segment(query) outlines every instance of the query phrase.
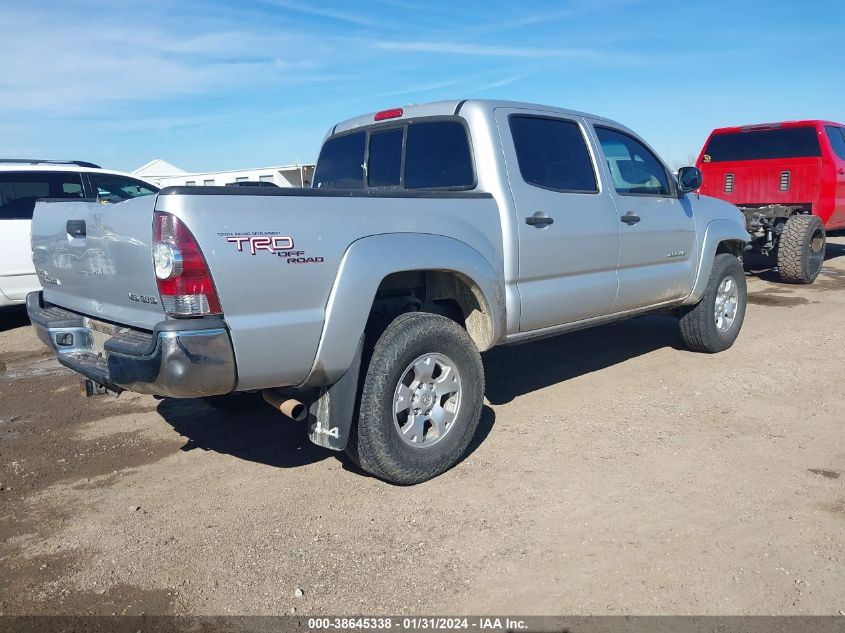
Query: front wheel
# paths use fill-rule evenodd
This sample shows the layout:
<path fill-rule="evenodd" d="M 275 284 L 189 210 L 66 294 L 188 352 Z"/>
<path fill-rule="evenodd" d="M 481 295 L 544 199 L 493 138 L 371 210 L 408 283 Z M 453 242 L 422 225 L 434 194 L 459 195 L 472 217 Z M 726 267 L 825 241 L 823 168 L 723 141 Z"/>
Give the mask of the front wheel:
<path fill-rule="evenodd" d="M 720 352 L 732 346 L 738 335 L 744 321 L 747 299 L 747 291 L 744 270 L 737 257 L 726 253 L 716 255 L 706 289 L 699 303 L 688 309 L 680 318 L 680 330 L 685 343 L 690 350 L 709 353 Z"/>
<path fill-rule="evenodd" d="M 389 482 L 406 485 L 418 483 L 439 475 L 454 465 L 465 453 L 478 425 L 483 404 L 484 374 L 479 352 L 466 331 L 455 322 L 443 316 L 418 312 L 401 314 L 389 324 L 376 343 L 369 361 L 362 389 L 357 427 L 352 434 L 348 451 L 363 469 Z"/>

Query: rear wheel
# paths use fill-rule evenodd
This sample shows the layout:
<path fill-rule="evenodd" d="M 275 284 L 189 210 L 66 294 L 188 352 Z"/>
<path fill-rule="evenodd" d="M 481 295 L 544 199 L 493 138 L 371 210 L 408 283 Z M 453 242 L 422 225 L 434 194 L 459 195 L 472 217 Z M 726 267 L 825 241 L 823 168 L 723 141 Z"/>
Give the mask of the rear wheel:
<path fill-rule="evenodd" d="M 794 215 L 787 220 L 780 236 L 777 251 L 777 261 L 779 273 L 781 280 L 788 283 L 807 284 L 813 283 L 817 277 L 824 261 L 826 245 L 826 237 L 823 225 L 819 217 L 814 215 Z"/>
<path fill-rule="evenodd" d="M 418 312 L 400 315 L 389 324 L 375 344 L 363 383 L 357 427 L 351 435 L 348 454 L 365 470 L 385 480 L 399 484 L 415 484 L 439 475 L 454 465 L 464 454 L 477 428 L 483 404 L 484 376 L 479 352 L 467 332 L 452 320 L 442 316 Z"/>
<path fill-rule="evenodd" d="M 680 318 L 680 330 L 687 347 L 695 351 L 710 353 L 720 352 L 732 346 L 738 335 L 744 320 L 747 297 L 746 281 L 743 268 L 737 257 L 726 253 L 716 255 L 706 289 L 699 303 L 687 310 Z"/>

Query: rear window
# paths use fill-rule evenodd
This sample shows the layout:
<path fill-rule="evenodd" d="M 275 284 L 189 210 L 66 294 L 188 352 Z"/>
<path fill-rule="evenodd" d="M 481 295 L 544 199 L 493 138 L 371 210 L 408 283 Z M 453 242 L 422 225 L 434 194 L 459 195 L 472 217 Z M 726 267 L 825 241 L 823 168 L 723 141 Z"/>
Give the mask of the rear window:
<path fill-rule="evenodd" d="M 404 129 L 394 129 L 371 134 L 367 174 L 368 183 L 369 187 L 394 187 L 400 185 L 401 173 L 401 161 Z"/>
<path fill-rule="evenodd" d="M 329 139 L 322 148 L 315 171 L 313 186 L 319 188 L 346 189 L 377 188 L 387 187 L 411 190 L 450 189 L 468 189 L 474 187 L 475 181 L 472 157 L 467 132 L 462 123 L 456 120 L 412 120 L 399 127 L 385 129 L 375 128 Z"/>
<path fill-rule="evenodd" d="M 811 127 L 797 127 L 719 134 L 711 138 L 704 153 L 703 162 L 719 162 L 786 158 L 817 157 L 822 156 L 816 129 Z"/>
<path fill-rule="evenodd" d="M 56 198 L 75 199 L 84 197 L 80 174 L 70 172 L 0 172 L 0 219 L 31 219 L 36 201 L 41 198 Z"/>
<path fill-rule="evenodd" d="M 313 187 L 335 189 L 362 189 L 364 185 L 364 173 L 363 168 L 366 143 L 366 132 L 358 132 L 329 139 L 323 146 L 320 153 L 313 180 Z"/>

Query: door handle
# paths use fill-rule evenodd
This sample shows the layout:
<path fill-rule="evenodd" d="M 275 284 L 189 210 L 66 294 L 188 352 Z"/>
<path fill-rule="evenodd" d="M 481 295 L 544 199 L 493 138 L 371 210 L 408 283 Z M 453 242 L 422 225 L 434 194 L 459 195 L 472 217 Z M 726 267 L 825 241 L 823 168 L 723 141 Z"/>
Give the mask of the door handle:
<path fill-rule="evenodd" d="M 543 211 L 539 211 L 530 216 L 525 218 L 526 224 L 534 226 L 537 228 L 544 228 L 554 222 L 554 218 L 548 217 Z"/>
<path fill-rule="evenodd" d="M 68 235 L 72 237 L 78 238 L 82 238 L 86 237 L 86 224 L 85 220 L 68 220 L 66 224 L 66 230 Z"/>
<path fill-rule="evenodd" d="M 621 216 L 620 220 L 630 226 L 639 223 L 641 220 L 640 216 L 636 215 L 633 211 L 628 211 L 625 215 Z"/>

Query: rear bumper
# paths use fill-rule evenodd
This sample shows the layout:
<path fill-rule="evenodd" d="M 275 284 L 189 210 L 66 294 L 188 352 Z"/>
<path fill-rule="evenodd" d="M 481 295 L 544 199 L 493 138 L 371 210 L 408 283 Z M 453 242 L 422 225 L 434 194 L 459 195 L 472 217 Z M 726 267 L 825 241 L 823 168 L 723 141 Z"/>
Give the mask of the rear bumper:
<path fill-rule="evenodd" d="M 56 306 L 44 306 L 41 291 L 27 295 L 27 310 L 38 338 L 55 352 L 60 363 L 94 381 L 107 387 L 163 396 L 185 398 L 218 395 L 231 392 L 235 388 L 237 372 L 232 344 L 225 323 L 220 319 L 167 320 L 159 323 L 152 333 L 104 324 Z"/>

